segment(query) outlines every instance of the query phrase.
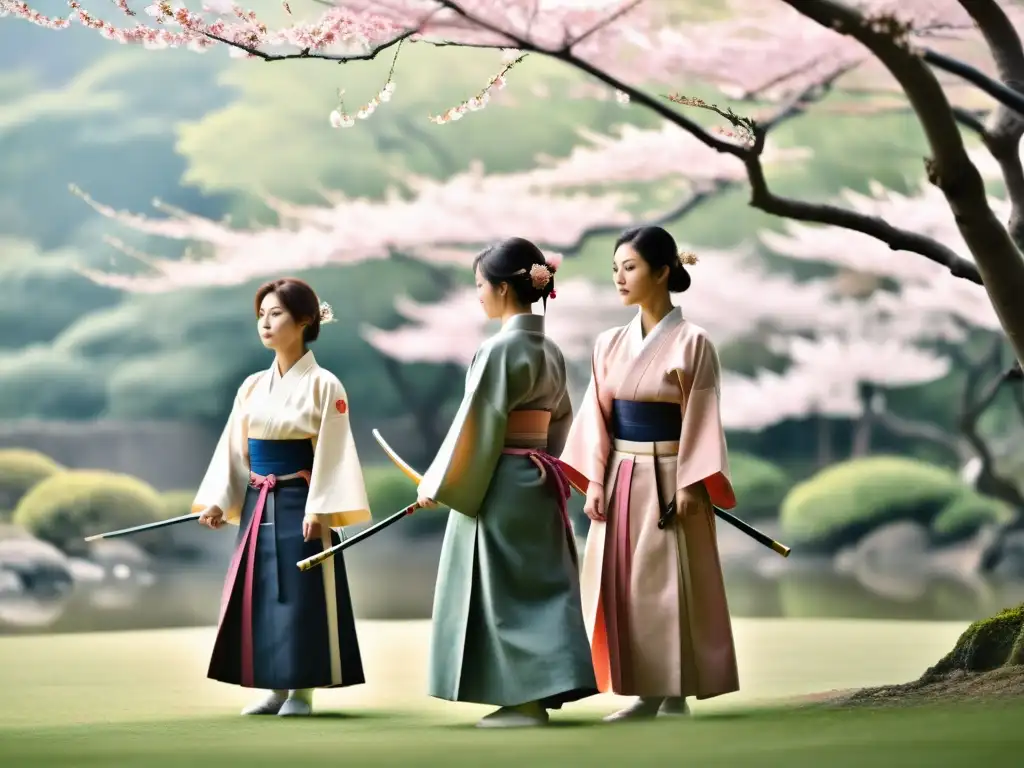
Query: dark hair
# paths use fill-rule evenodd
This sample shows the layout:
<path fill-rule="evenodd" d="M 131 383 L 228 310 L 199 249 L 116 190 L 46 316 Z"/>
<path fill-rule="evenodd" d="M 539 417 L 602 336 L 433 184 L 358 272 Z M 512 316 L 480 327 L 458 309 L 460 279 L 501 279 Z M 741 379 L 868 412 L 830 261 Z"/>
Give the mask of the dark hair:
<path fill-rule="evenodd" d="M 648 226 L 628 229 L 620 235 L 615 244 L 615 251 L 623 244 L 629 244 L 645 261 L 654 273 L 665 267 L 669 268 L 667 287 L 670 293 L 683 293 L 690 287 L 691 278 L 682 261 L 677 244 L 670 233 L 658 226 Z"/>
<path fill-rule="evenodd" d="M 285 277 L 270 281 L 260 286 L 255 295 L 255 311 L 258 317 L 262 303 L 268 294 L 274 293 L 280 302 L 296 322 L 307 321 L 310 323 L 303 329 L 303 343 L 312 343 L 318 338 L 321 324 L 320 301 L 313 289 L 305 282 L 296 278 Z"/>
<path fill-rule="evenodd" d="M 508 283 L 521 304 L 529 306 L 539 300 L 543 300 L 545 307 L 547 298 L 554 295 L 556 267 L 548 262 L 539 248 L 532 242 L 523 238 L 513 237 L 501 241 L 488 247 L 477 256 L 473 263 L 474 272 L 478 268 L 482 274 L 493 286 L 504 282 Z M 550 280 L 542 288 L 535 287 L 530 276 L 531 269 L 535 264 L 545 266 L 551 274 Z"/>

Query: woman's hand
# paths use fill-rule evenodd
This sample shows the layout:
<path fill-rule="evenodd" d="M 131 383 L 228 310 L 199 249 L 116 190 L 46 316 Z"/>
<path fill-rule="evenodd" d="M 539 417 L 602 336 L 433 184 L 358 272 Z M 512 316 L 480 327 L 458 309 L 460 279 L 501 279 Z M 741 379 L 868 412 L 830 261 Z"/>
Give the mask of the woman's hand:
<path fill-rule="evenodd" d="M 199 524 L 216 530 L 226 524 L 223 511 L 217 505 L 211 505 L 202 511 L 198 519 Z"/>
<path fill-rule="evenodd" d="M 306 515 L 303 519 L 302 529 L 304 541 L 308 542 L 316 540 L 321 537 L 321 522 L 314 516 L 310 515 Z"/>
<path fill-rule="evenodd" d="M 436 501 L 428 497 L 422 496 L 418 496 L 417 503 L 420 508 L 428 509 L 437 507 L 438 505 Z"/>
<path fill-rule="evenodd" d="M 698 482 L 677 491 L 675 496 L 676 506 L 676 516 L 680 518 L 685 518 L 693 515 L 708 508 L 706 503 L 702 503 L 707 499 L 706 493 L 701 493 L 702 489 L 702 483 Z"/>
<path fill-rule="evenodd" d="M 584 506 L 584 512 L 592 521 L 605 522 L 605 501 L 603 485 L 599 483 L 589 483 Z"/>

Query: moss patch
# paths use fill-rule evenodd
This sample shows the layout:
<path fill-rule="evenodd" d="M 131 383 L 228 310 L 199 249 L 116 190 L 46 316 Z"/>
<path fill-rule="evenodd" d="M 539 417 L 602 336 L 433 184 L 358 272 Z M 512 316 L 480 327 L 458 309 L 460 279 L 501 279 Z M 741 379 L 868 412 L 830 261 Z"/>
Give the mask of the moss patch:
<path fill-rule="evenodd" d="M 917 703 L 940 700 L 1017 697 L 1024 696 L 1024 604 L 1002 611 L 994 616 L 972 623 L 962 634 L 951 651 L 930 668 L 917 680 L 902 684 L 864 689 L 836 697 L 828 703 L 833 706 L 886 705 Z"/>

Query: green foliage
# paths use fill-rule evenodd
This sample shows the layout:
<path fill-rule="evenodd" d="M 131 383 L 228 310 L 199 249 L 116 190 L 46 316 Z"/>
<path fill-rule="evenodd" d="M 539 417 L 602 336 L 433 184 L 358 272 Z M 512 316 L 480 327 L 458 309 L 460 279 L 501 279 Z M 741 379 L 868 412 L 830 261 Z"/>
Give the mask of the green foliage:
<path fill-rule="evenodd" d="M 185 181 L 209 192 L 255 195 L 269 193 L 297 201 L 320 203 L 320 188 L 337 189 L 351 195 L 379 197 L 405 172 L 443 178 L 480 160 L 488 172 L 506 172 L 531 166 L 537 154 L 566 155 L 577 142 L 580 127 L 599 131 L 625 120 L 653 125 L 657 121 L 647 110 L 625 110 L 614 102 L 563 99 L 568 86 L 586 79 L 574 70 L 533 55 L 517 66 L 506 89 L 495 95 L 488 108 L 456 123 L 437 127 L 426 119 L 429 113 L 437 114 L 478 92 L 503 65 L 497 52 L 405 44 L 401 50 L 395 74 L 396 90 L 392 100 L 382 104 L 371 118 L 348 129 L 331 129 L 327 116 L 338 102 L 337 89 L 343 88 L 346 109 L 353 114 L 384 85 L 393 56 L 341 68 L 300 61 L 255 67 L 250 61 L 235 62 L 220 75 L 220 85 L 238 91 L 239 98 L 182 126 L 176 150 L 190 162 Z M 552 91 L 549 98 L 537 98 L 532 90 L 541 86 Z M 279 108 L 286 93 L 287 108 Z"/>
<path fill-rule="evenodd" d="M 829 552 L 854 541 L 877 526 L 898 520 L 912 520 L 932 527 L 938 537 L 945 540 L 973 532 L 980 525 L 1004 513 L 970 489 L 950 470 L 905 457 L 876 456 L 835 464 L 794 487 L 784 500 L 780 516 L 787 543 L 808 552 L 816 551 Z"/>
<path fill-rule="evenodd" d="M 51 543 L 67 553 L 80 555 L 88 551 L 84 540 L 85 536 L 160 520 L 164 509 L 160 495 L 145 482 L 127 475 L 102 471 L 67 471 L 54 474 L 34 486 L 20 501 L 14 511 L 13 522 L 42 540 Z M 159 530 L 152 534 L 137 534 L 134 541 L 144 547 L 159 541 Z"/>
<path fill-rule="evenodd" d="M 29 241 L 0 238 L 0 283 L 5 289 L 4 301 L 0 305 L 0 326 L 5 330 L 0 336 L 0 351 L 51 341 L 82 316 L 113 305 L 122 300 L 119 292 L 89 280 L 76 269 L 76 264 L 81 262 L 81 255 L 69 250 L 42 253 Z"/>
<path fill-rule="evenodd" d="M 392 464 L 366 465 L 363 473 L 375 525 L 393 514 L 416 500 L 417 485 Z M 443 531 L 446 524 L 449 510 L 445 507 L 439 506 L 435 509 L 419 510 L 407 519 L 395 525 L 401 525 L 403 535 L 415 536 L 428 535 Z"/>
<path fill-rule="evenodd" d="M 102 415 L 122 419 L 224 419 L 243 377 L 270 364 L 268 354 L 257 336 L 251 302 L 258 280 L 238 286 L 154 295 L 129 295 L 116 304 L 83 314 L 58 335 L 51 346 L 36 345 L 0 354 L 0 418 L 89 419 Z M 379 419 L 403 413 L 407 405 L 398 398 L 378 353 L 358 335 L 362 323 L 391 328 L 401 321 L 394 308 L 394 295 L 405 293 L 420 301 L 439 297 L 447 278 L 428 265 L 391 261 L 340 268 L 326 268 L 300 272 L 334 308 L 340 323 L 326 327 L 314 348 L 318 362 L 340 376 L 357 408 L 354 418 Z"/>
<path fill-rule="evenodd" d="M 195 495 L 193 491 L 178 490 L 161 493 L 161 518 L 171 518 L 189 514 Z"/>
<path fill-rule="evenodd" d="M 733 486 L 736 494 L 739 514 L 746 519 L 769 518 L 777 517 L 784 498 L 792 485 L 792 480 L 783 469 L 772 463 L 751 454 L 737 452 L 729 455 L 729 463 Z"/>
<path fill-rule="evenodd" d="M 957 541 L 973 535 L 984 525 L 1006 523 L 1014 519 L 1015 513 L 1009 506 L 1000 500 L 969 491 L 953 498 L 941 512 L 932 519 L 930 526 L 932 538 L 938 542 Z"/>
<path fill-rule="evenodd" d="M 25 449 L 11 448 L 13 449 L 0 449 L 0 522 L 11 520 L 11 512 L 20 500 L 30 489 L 50 476 L 63 470 L 62 466 L 49 457 L 39 452 Z"/>
<path fill-rule="evenodd" d="M 139 201 L 157 197 L 216 217 L 222 209 L 216 198 L 203 198 L 178 184 L 186 165 L 174 152 L 173 139 L 176 121 L 197 117 L 225 98 L 218 87 L 182 88 L 181 82 L 210 82 L 214 71 L 224 65 L 216 57 L 200 56 L 183 51 L 167 51 L 156 54 L 133 46 L 110 47 L 80 68 L 67 82 L 47 84 L 36 68 L 23 68 L 6 85 L 7 94 L 0 105 L 0 144 L 4 149 L 4 172 L 0 181 L 0 232 L 31 239 L 48 249 L 71 243 L 82 226 L 96 222 L 97 214 L 68 192 L 68 184 L 75 183 L 100 200 L 119 208 L 135 207 Z M 46 55 L 43 51 L 68 36 L 51 34 L 46 46 L 30 55 L 33 62 Z M 109 247 L 93 241 L 92 245 L 109 253 Z M 111 173 L 113 167 L 131 170 Z"/>

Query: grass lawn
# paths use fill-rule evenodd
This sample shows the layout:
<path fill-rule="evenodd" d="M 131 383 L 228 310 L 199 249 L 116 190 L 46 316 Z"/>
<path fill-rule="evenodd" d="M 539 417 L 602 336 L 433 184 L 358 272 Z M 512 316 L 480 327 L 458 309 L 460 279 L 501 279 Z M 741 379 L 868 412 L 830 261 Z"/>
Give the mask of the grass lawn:
<path fill-rule="evenodd" d="M 913 679 L 953 644 L 964 624 L 845 621 L 736 620 L 735 627 L 744 691 L 721 700 L 694 703 L 694 718 L 630 725 L 604 726 L 598 718 L 621 703 L 615 696 L 601 696 L 554 713 L 549 729 L 505 732 L 475 730 L 471 724 L 489 708 L 436 701 L 424 695 L 428 627 L 425 622 L 361 622 L 360 634 L 369 684 L 346 690 L 317 692 L 318 717 L 302 720 L 238 717 L 237 712 L 252 693 L 204 679 L 212 632 L 208 629 L 0 638 L 0 765 L 33 768 L 40 766 L 215 766 L 325 764 L 365 765 L 564 766 L 586 759 L 586 765 L 794 766 L 798 767 L 961 766 L 981 760 L 1010 766 L 1024 744 L 1024 736 L 1014 736 L 1024 715 L 1024 702 L 894 710 L 824 711 L 761 708 L 764 703 L 786 701 L 827 690 Z"/>

